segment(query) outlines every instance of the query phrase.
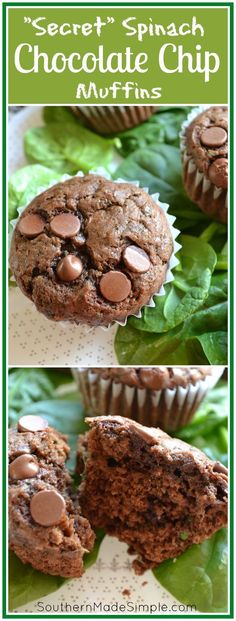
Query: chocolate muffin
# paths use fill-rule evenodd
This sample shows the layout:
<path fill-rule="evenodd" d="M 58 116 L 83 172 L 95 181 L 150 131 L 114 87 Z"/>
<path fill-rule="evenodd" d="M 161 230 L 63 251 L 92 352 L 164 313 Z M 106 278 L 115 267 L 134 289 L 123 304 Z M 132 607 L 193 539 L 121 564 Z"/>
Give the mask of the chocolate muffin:
<path fill-rule="evenodd" d="M 18 426 L 9 430 L 9 546 L 24 563 L 29 563 L 36 569 L 48 574 L 69 577 L 80 577 L 83 572 L 83 559 L 84 553 L 90 551 L 93 547 L 95 536 L 86 518 L 82 516 L 78 500 L 73 496 L 70 476 L 65 466 L 69 450 L 65 437 L 53 429 L 47 426 L 47 422 L 40 417 L 32 416 L 25 416 L 19 419 Z"/>
<path fill-rule="evenodd" d="M 108 134 L 118 133 L 136 126 L 147 120 L 157 109 L 155 106 L 72 106 L 71 108 L 75 115 L 85 122 L 88 126 L 96 132 L 103 135 Z"/>
<path fill-rule="evenodd" d="M 136 555 L 133 565 L 136 573 L 141 573 L 145 570 L 156 566 L 165 560 L 177 557 L 194 543 L 200 543 L 227 524 L 227 469 L 218 462 L 212 462 L 200 451 L 179 440 L 171 438 L 161 430 L 143 427 L 136 422 L 118 416 L 86 419 L 91 428 L 86 437 L 80 442 L 78 465 L 81 472 L 83 460 L 85 464 L 82 483 L 80 487 L 80 501 L 83 512 L 89 520 L 93 528 L 101 527 L 109 534 L 128 544 L 131 553 Z"/>
<path fill-rule="evenodd" d="M 128 315 L 136 314 L 162 286 L 173 250 L 172 236 L 164 210 L 142 189 L 136 187 L 130 183 L 117 183 L 92 174 L 72 178 L 47 190 L 35 198 L 23 212 L 16 226 L 11 244 L 10 264 L 17 283 L 25 295 L 33 301 L 38 311 L 42 312 L 47 318 L 57 321 L 65 320 L 71 322 L 106 326 L 114 321 L 123 322 Z"/>
<path fill-rule="evenodd" d="M 120 414 L 138 421 L 146 426 L 156 426 L 166 431 L 173 432 L 187 424 L 193 416 L 209 389 L 213 387 L 223 372 L 223 367 L 206 366 L 202 367 L 166 367 L 162 366 L 150 367 L 120 367 L 80 368 L 71 370 L 78 384 L 86 413 L 93 416 L 102 415 L 115 415 Z"/>
<path fill-rule="evenodd" d="M 190 124 L 183 130 L 181 141 L 183 165 L 183 178 L 186 191 L 192 200 L 208 215 L 224 223 L 227 223 L 228 169 L 228 110 L 226 106 L 212 106 L 194 118 Z"/>

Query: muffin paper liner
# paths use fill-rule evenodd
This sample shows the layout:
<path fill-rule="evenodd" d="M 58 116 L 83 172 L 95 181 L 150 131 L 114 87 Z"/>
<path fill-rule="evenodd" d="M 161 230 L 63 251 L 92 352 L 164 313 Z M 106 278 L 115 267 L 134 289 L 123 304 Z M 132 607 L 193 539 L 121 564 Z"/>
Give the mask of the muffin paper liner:
<path fill-rule="evenodd" d="M 198 204 L 202 209 L 206 213 L 210 216 L 216 216 L 221 209 L 227 209 L 228 201 L 228 190 L 218 187 L 210 181 L 204 173 L 198 170 L 193 157 L 187 152 L 186 143 L 186 129 L 197 116 L 209 108 L 209 105 L 201 105 L 191 111 L 182 125 L 180 136 L 180 146 L 183 168 L 184 183 L 189 194 L 192 200 Z M 209 205 L 213 205 L 216 207 L 209 210 Z"/>
<path fill-rule="evenodd" d="M 106 105 L 104 106 L 72 106 L 72 110 L 78 118 L 84 119 L 89 125 L 92 128 L 100 134 L 111 134 L 117 132 L 121 132 L 136 126 L 144 122 L 154 113 L 157 108 L 156 106 L 114 106 Z"/>
<path fill-rule="evenodd" d="M 190 421 L 206 394 L 218 381 L 224 370 L 223 366 L 216 366 L 212 368 L 212 373 L 194 384 L 190 384 L 186 387 L 179 386 L 175 388 L 156 390 L 145 388 L 132 387 L 118 382 L 111 378 L 105 378 L 89 369 L 80 368 L 71 370 L 77 383 L 82 396 L 84 407 L 87 415 L 119 415 L 133 419 L 146 426 L 159 427 L 165 431 L 172 432 L 183 427 Z"/>
<path fill-rule="evenodd" d="M 122 320 L 118 321 L 117 320 L 106 326 L 95 326 L 63 320 L 58 322 L 61 326 L 68 327 L 72 324 L 77 325 L 83 325 L 89 331 L 93 330 L 95 327 L 99 327 L 104 330 L 108 330 L 112 325 L 117 324 L 123 327 L 126 325 L 128 317 L 133 316 L 137 318 L 141 317 L 142 308 L 147 307 L 155 307 L 154 296 L 161 296 L 165 294 L 165 290 L 164 288 L 166 284 L 174 280 L 174 277 L 172 271 L 179 262 L 175 254 L 180 250 L 181 246 L 176 240 L 180 232 L 174 225 L 176 218 L 168 213 L 169 204 L 159 201 L 159 193 L 154 194 L 150 194 L 151 198 L 161 207 L 165 213 L 169 226 L 173 242 L 173 251 L 169 261 L 164 281 L 159 291 L 154 293 L 146 304 L 142 306 L 136 314 L 131 314 L 127 316 Z M 90 171 L 89 174 L 99 175 L 108 180 L 111 180 L 118 183 L 127 183 L 127 180 L 120 178 L 113 180 L 108 172 L 102 167 L 100 167 L 95 170 Z M 17 209 L 18 213 L 18 218 L 11 220 L 10 224 L 12 228 L 9 235 L 9 244 L 10 244 L 13 232 L 20 216 L 27 206 L 22 206 Z M 74 177 L 67 174 L 62 176 L 60 181 L 57 180 L 53 181 L 45 187 L 40 188 L 39 194 L 57 184 L 72 178 Z M 139 181 L 129 181 L 134 186 L 139 187 Z M 79 171 L 76 176 L 84 176 L 83 172 Z M 143 190 L 149 193 L 148 187 L 144 187 Z M 44 316 L 46 320 L 51 322 L 54 320 L 48 319 Z M 32 301 L 32 305 L 38 313 L 36 308 Z"/>

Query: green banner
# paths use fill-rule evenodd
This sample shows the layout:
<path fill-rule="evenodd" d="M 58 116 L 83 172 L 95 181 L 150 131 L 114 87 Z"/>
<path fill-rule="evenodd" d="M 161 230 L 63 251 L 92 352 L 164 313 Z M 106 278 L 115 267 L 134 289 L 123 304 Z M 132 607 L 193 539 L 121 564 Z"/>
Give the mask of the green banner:
<path fill-rule="evenodd" d="M 56 6 L 49 8 L 37 5 L 33 6 L 8 6 L 8 29 L 9 104 L 45 103 L 120 104 L 130 103 L 137 104 L 228 103 L 228 6 L 167 6 L 163 9 L 156 6 L 104 7 Z"/>

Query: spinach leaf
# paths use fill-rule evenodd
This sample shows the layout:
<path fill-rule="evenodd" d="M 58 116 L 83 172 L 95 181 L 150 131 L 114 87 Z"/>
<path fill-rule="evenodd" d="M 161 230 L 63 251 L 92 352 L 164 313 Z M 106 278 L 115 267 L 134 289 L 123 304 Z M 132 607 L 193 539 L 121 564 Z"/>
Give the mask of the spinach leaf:
<path fill-rule="evenodd" d="M 46 125 L 52 123 L 68 123 L 66 122 L 77 124 L 77 120 L 69 106 L 45 106 L 43 112 L 43 118 L 45 122 Z"/>
<path fill-rule="evenodd" d="M 174 597 L 185 604 L 194 605 L 199 612 L 222 613 L 227 612 L 227 564 L 228 560 L 227 551 L 227 532 L 225 528 L 216 533 L 209 539 L 198 545 L 194 545 L 176 559 L 166 561 L 152 571 L 154 575 L 164 588 L 168 590 Z"/>
<path fill-rule="evenodd" d="M 75 174 L 80 170 L 87 172 L 100 166 L 107 168 L 112 158 L 114 142 L 113 140 L 104 138 L 92 132 L 78 123 L 73 117 L 61 119 L 57 111 L 57 120 L 48 122 L 46 126 L 42 127 L 29 129 L 26 133 L 24 139 L 24 145 L 26 156 L 30 162 L 37 162 L 61 173 Z M 47 120 L 50 113 L 46 113 Z"/>
<path fill-rule="evenodd" d="M 159 193 L 161 201 L 170 204 L 169 213 L 177 217 L 176 226 L 182 231 L 191 227 L 199 226 L 199 223 L 208 224 L 209 220 L 207 217 L 187 196 L 184 189 L 182 179 L 182 167 L 179 148 L 166 144 L 152 144 L 147 147 L 138 149 L 124 160 L 115 172 L 115 178 L 122 178 L 129 181 L 138 180 L 141 187 L 148 187 L 150 194 Z"/>
<path fill-rule="evenodd" d="M 173 108 L 162 111 L 163 109 L 150 117 L 150 119 L 135 128 L 119 133 L 119 143 L 117 147 L 123 157 L 127 157 L 131 153 L 135 151 L 139 148 L 143 148 L 153 143 L 162 143 L 171 144 L 175 146 L 179 146 L 179 135 L 182 124 L 186 118 L 190 110 L 190 107 L 182 107 L 178 108 Z"/>
<path fill-rule="evenodd" d="M 32 566 L 28 564 L 23 564 L 17 556 L 11 550 L 9 553 L 9 609 L 11 611 L 32 601 L 45 596 L 59 589 L 65 581 L 65 578 L 58 576 L 51 576 L 38 571 L 32 568 Z"/>
<path fill-rule="evenodd" d="M 226 336 L 227 328 L 227 303 L 223 303 L 197 312 L 180 325 L 166 332 L 158 333 L 144 331 L 133 327 L 130 320 L 124 328 L 119 327 L 116 334 L 115 341 L 115 350 L 120 364 L 148 365 L 163 364 L 178 364 L 189 365 L 193 364 L 193 359 L 195 364 L 227 364 L 227 340 Z M 206 347 L 204 343 L 204 334 L 213 335 L 215 347 Z"/>
<path fill-rule="evenodd" d="M 129 155 L 121 164 L 115 172 L 115 178 L 121 178 L 131 181 L 138 180 L 141 187 L 148 187 L 150 193 L 159 193 L 161 201 L 170 204 L 169 213 L 176 217 L 176 225 L 182 232 L 187 231 L 190 235 L 199 236 L 211 222 L 207 215 L 200 210 L 198 206 L 191 201 L 186 194 L 182 180 L 182 167 L 179 147 L 178 148 L 169 144 L 153 143 L 149 145 L 139 148 Z M 214 235 L 220 237 L 221 247 L 216 251 L 220 251 L 226 240 L 226 226 L 219 223 L 214 223 Z"/>
<path fill-rule="evenodd" d="M 24 606 L 28 603 L 46 596 L 60 588 L 68 579 L 58 576 L 52 576 L 36 570 L 29 564 L 23 564 L 17 556 L 11 550 L 9 553 L 9 610 L 13 611 L 20 606 Z M 84 556 L 84 568 L 86 570 L 96 562 L 101 544 L 105 535 L 104 531 L 100 530 L 96 530 L 96 539 L 94 547 L 91 553 L 86 553 Z"/>
<path fill-rule="evenodd" d="M 200 448 L 210 459 L 217 460 L 227 466 L 228 458 L 228 434 L 227 430 L 228 412 L 228 389 L 226 381 L 220 381 L 216 387 L 209 392 L 202 402 L 195 415 L 188 425 L 174 434 L 176 436 L 190 444 Z"/>
<path fill-rule="evenodd" d="M 8 219 L 10 221 L 18 216 L 17 208 L 24 207 L 38 194 L 48 187 L 52 183 L 60 180 L 60 175 L 50 169 L 40 165 L 30 165 L 22 168 L 12 174 L 9 180 L 8 191 Z"/>
<path fill-rule="evenodd" d="M 193 359 L 198 364 L 227 364 L 227 272 L 213 273 L 217 258 L 212 247 L 201 239 L 183 235 L 181 238 L 182 248 L 179 254 L 180 263 L 174 270 L 174 280 L 165 287 L 165 295 L 155 297 L 155 308 L 143 308 L 141 319 L 130 318 L 125 327 L 119 327 L 115 339 L 115 348 L 119 363 L 124 364 L 192 364 Z"/>
<path fill-rule="evenodd" d="M 211 283 L 211 278 L 216 262 L 216 256 L 214 251 L 211 246 L 200 239 L 184 235 L 180 237 L 180 242 L 182 246 L 181 250 L 178 254 L 179 263 L 174 271 L 174 280 L 164 288 L 166 292 L 164 296 L 156 296 L 155 301 L 155 307 L 151 308 L 145 307 L 142 312 L 142 319 L 131 318 L 129 321 L 131 325 L 137 329 L 158 332 L 164 332 L 178 325 L 200 308 L 208 296 Z"/>
<path fill-rule="evenodd" d="M 47 372 L 43 369 L 25 368 L 11 369 L 8 378 L 8 421 L 10 426 L 14 425 L 24 410 L 29 407 L 30 408 L 35 402 L 37 404 L 42 400 L 54 397 L 53 396 L 54 386 Z"/>

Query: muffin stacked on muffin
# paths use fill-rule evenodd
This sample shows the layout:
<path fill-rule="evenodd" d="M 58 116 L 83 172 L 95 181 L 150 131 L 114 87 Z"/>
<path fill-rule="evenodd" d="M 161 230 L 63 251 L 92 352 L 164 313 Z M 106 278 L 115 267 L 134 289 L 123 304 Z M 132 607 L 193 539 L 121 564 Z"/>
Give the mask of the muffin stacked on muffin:
<path fill-rule="evenodd" d="M 103 135 L 108 134 L 118 133 L 136 126 L 144 122 L 154 113 L 157 108 L 154 106 L 72 106 L 71 108 L 75 115 L 81 119 L 92 129 L 98 133 Z"/>
<path fill-rule="evenodd" d="M 223 371 L 223 367 L 215 367 L 207 366 L 201 367 L 167 367 L 161 366 L 136 368 L 132 367 L 94 368 L 79 368 L 72 371 L 77 382 L 81 393 L 86 413 L 92 415 L 115 415 L 120 414 L 138 421 L 143 424 L 157 427 L 172 432 L 186 425 L 191 419 L 207 392 L 216 383 Z"/>
<path fill-rule="evenodd" d="M 186 191 L 192 200 L 208 215 L 224 223 L 227 223 L 228 169 L 228 110 L 226 106 L 213 106 L 194 117 L 190 123 L 185 124 L 181 137 L 181 142 L 183 166 L 183 178 Z"/>
<path fill-rule="evenodd" d="M 49 189 L 35 198 L 21 215 L 14 232 L 11 249 L 10 264 L 17 283 L 25 294 L 33 301 L 37 309 L 51 319 L 106 326 L 115 321 L 122 322 L 131 314 L 137 314 L 142 306 L 148 303 L 153 294 L 159 291 L 165 279 L 173 249 L 172 235 L 165 212 L 145 191 L 129 183 L 121 183 L 109 181 L 100 176 L 91 174 L 72 178 Z"/>

